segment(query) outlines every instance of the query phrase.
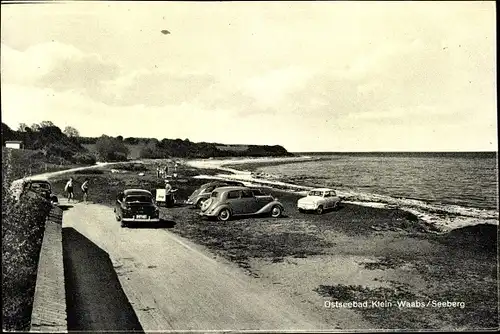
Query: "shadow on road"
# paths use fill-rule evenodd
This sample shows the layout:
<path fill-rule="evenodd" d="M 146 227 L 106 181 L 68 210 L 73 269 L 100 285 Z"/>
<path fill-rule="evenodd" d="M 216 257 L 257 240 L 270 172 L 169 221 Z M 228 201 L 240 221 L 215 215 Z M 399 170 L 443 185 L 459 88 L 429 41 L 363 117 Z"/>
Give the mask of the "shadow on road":
<path fill-rule="evenodd" d="M 126 227 L 133 228 L 145 228 L 149 229 L 164 228 L 171 228 L 175 227 L 176 223 L 175 221 L 162 219 L 161 220 L 160 222 L 145 222 L 137 223 L 129 222 Z"/>
<path fill-rule="evenodd" d="M 73 205 L 58 205 L 58 206 L 61 210 L 66 211 L 71 208 L 73 208 Z"/>
<path fill-rule="evenodd" d="M 128 332 L 133 331 L 142 333 L 143 331 L 138 319 L 121 286 L 108 254 L 74 229 L 70 228 L 62 228 L 64 269 L 65 273 L 68 331 L 122 331 Z"/>

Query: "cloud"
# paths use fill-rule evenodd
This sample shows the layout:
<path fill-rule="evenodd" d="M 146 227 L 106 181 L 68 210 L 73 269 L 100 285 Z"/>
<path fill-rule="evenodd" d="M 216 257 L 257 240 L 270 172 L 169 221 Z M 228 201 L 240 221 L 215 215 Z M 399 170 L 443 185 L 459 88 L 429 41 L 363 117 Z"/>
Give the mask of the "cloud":
<path fill-rule="evenodd" d="M 155 107 L 167 105 L 177 105 L 194 100 L 199 93 L 210 88 L 215 83 L 215 79 L 212 75 L 196 73 L 185 73 L 157 70 L 142 70 L 132 72 L 115 79 L 104 82 L 101 85 L 103 89 L 96 98 L 112 105 L 123 105 L 125 106 L 139 104 Z"/>
<path fill-rule="evenodd" d="M 156 107 L 168 104 L 178 105 L 195 98 L 197 94 L 211 86 L 215 81 L 214 77 L 208 74 L 189 72 L 176 72 L 163 70 L 153 65 L 151 69 L 124 69 L 115 64 L 104 59 L 96 54 L 87 54 L 72 46 L 59 43 L 45 43 L 28 48 L 23 53 L 2 43 L 2 82 L 44 88 L 49 88 L 59 92 L 75 91 L 88 96 L 96 101 L 119 106 L 144 105 Z"/>

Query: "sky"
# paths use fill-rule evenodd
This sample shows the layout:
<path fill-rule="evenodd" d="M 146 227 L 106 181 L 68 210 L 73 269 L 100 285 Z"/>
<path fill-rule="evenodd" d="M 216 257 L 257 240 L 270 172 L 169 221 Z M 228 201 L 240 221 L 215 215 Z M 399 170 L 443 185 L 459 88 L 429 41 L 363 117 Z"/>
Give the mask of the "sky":
<path fill-rule="evenodd" d="M 152 137 L 235 144 L 281 145 L 291 152 L 324 151 L 497 151 L 496 70 L 496 22 L 494 2 L 226 2 L 84 2 L 1 5 L 1 83 L 2 121 L 14 129 L 21 123 L 31 124 L 49 120 L 61 128 L 72 125 L 84 136 Z"/>

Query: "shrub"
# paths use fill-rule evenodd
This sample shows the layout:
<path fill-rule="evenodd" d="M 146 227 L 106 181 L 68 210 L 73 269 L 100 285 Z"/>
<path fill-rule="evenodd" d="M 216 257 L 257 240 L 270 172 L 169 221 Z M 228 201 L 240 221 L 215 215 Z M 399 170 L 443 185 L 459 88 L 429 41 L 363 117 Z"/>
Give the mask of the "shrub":
<path fill-rule="evenodd" d="M 74 174 L 87 175 L 91 175 L 104 174 L 104 172 L 103 170 L 95 169 L 86 169 L 82 170 L 78 170 L 74 172 Z"/>
<path fill-rule="evenodd" d="M 95 148 L 98 154 L 100 160 L 105 161 L 123 161 L 127 160 L 127 158 L 129 151 L 123 142 L 115 138 L 103 135 L 96 141 Z"/>
<path fill-rule="evenodd" d="M 118 169 L 123 170 L 135 172 L 143 172 L 148 171 L 148 169 L 144 164 L 138 163 L 133 163 L 129 164 L 118 164 L 113 167 L 114 169 Z"/>
<path fill-rule="evenodd" d="M 44 222 L 51 209 L 51 204 L 41 198 L 24 196 L 16 204 L 5 182 L 2 187 L 2 268 L 3 326 L 3 330 L 25 330 L 29 329 L 38 262 L 44 230 Z"/>
<path fill-rule="evenodd" d="M 96 158 L 93 154 L 89 153 L 77 153 L 73 156 L 73 160 L 77 163 L 79 164 L 83 164 L 92 165 L 96 163 Z"/>

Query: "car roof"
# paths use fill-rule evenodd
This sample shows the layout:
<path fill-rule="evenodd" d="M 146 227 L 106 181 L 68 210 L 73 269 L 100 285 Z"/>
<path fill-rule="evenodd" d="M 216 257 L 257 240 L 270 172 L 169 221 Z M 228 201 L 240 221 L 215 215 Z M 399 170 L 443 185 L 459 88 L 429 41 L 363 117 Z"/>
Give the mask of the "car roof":
<path fill-rule="evenodd" d="M 233 185 L 242 184 L 241 182 L 237 181 L 232 181 L 220 180 L 216 180 L 218 181 L 214 181 L 207 183 L 203 184 L 201 187 L 207 187 L 217 185 L 219 184 L 224 185 L 229 185 L 227 186 Z"/>
<path fill-rule="evenodd" d="M 46 180 L 36 179 L 30 179 L 32 180 L 28 180 L 27 182 L 32 183 L 41 183 L 50 184 L 50 182 Z"/>
<path fill-rule="evenodd" d="M 201 186 L 200 188 L 202 187 L 206 187 L 213 186 L 219 184 L 228 184 L 224 181 L 215 181 L 207 183 L 206 183 Z"/>
<path fill-rule="evenodd" d="M 124 195 L 150 195 L 150 196 L 152 195 L 150 191 L 142 189 L 128 189 L 124 190 Z"/>
<path fill-rule="evenodd" d="M 311 191 L 334 191 L 334 189 L 328 188 L 315 188 L 313 189 L 309 190 Z"/>
<path fill-rule="evenodd" d="M 243 186 L 223 186 L 225 187 L 220 187 L 216 188 L 217 190 L 221 191 L 225 191 L 242 190 L 246 190 L 250 189 L 251 190 L 250 188 Z"/>

